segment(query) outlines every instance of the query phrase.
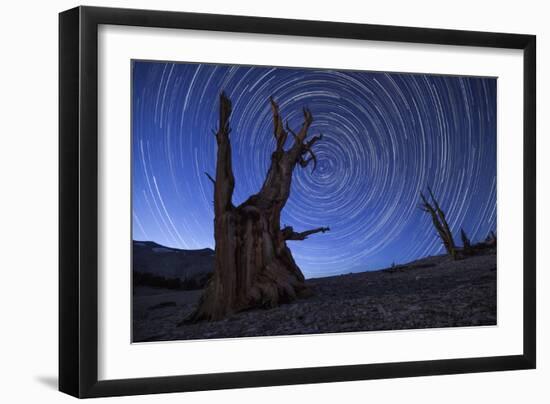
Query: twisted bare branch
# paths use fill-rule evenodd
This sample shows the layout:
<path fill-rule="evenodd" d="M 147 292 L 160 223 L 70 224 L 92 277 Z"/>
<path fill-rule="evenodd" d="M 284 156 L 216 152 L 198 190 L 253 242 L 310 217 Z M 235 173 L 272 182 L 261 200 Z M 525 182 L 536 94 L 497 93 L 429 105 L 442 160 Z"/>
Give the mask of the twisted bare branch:
<path fill-rule="evenodd" d="M 324 233 L 331 230 L 329 227 L 321 227 L 309 230 L 302 232 L 294 232 L 293 227 L 287 226 L 282 229 L 283 236 L 285 240 L 300 240 L 298 241 L 304 240 L 310 235 L 317 233 Z"/>

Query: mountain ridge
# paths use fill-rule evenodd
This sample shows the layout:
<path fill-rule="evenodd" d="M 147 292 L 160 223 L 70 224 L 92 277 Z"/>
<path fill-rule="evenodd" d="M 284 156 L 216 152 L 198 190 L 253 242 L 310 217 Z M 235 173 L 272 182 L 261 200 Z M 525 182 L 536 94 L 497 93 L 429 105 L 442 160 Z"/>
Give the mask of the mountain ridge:
<path fill-rule="evenodd" d="M 187 250 L 165 246 L 152 241 L 145 241 L 133 240 L 132 247 L 132 268 L 134 276 L 134 285 L 163 286 L 169 285 L 173 288 L 186 288 L 186 285 L 193 289 L 203 287 L 209 279 L 214 268 L 214 250 L 208 248 L 193 250 Z"/>

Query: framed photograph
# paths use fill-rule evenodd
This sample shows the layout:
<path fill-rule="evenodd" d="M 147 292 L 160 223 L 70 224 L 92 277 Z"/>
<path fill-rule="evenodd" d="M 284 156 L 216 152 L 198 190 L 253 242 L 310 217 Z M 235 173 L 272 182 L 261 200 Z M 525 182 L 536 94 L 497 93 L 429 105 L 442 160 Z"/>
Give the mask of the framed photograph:
<path fill-rule="evenodd" d="M 535 36 L 527 35 L 171 12 L 80 7 L 60 13 L 60 262 L 59 389 L 78 398 L 477 372 L 535 368 L 536 359 L 535 216 Z"/>

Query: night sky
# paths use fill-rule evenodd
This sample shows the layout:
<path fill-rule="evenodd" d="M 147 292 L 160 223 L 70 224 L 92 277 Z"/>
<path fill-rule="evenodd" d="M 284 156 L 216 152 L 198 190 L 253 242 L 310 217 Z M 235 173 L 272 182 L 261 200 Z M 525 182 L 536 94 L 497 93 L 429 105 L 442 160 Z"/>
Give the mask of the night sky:
<path fill-rule="evenodd" d="M 219 93 L 225 91 L 233 103 L 231 142 L 236 183 L 232 202 L 237 205 L 259 190 L 263 182 L 275 144 L 269 96 L 279 103 L 283 119 L 289 119 L 290 127 L 298 130 L 302 122 L 302 107 L 307 106 L 314 115 L 309 137 L 321 133 L 325 136 L 314 147 L 319 162 L 316 169 L 296 167 L 289 200 L 283 211 L 281 225 L 292 225 L 296 232 L 329 225 L 331 232 L 311 235 L 306 241 L 288 241 L 293 256 L 307 278 L 377 269 L 444 252 L 429 216 L 419 209 L 419 191 L 430 185 L 446 214 L 456 242 L 460 245 L 460 227 L 464 228 L 473 241 L 483 240 L 491 230 L 496 230 L 496 78 L 487 78 L 311 69 L 133 61 L 132 86 L 133 238 L 185 249 L 213 248 L 213 186 L 204 172 L 215 175 L 216 141 L 213 132 L 217 127 Z"/>

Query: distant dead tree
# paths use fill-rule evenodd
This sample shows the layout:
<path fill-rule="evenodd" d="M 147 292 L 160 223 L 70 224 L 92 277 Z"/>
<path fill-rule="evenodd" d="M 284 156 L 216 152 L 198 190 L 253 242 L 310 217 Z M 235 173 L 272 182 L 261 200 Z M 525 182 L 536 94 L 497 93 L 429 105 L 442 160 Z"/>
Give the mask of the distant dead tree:
<path fill-rule="evenodd" d="M 470 240 L 467 235 L 463 228 L 461 228 L 461 239 L 462 241 L 464 254 L 468 255 L 470 253 L 471 249 L 471 244 Z"/>
<path fill-rule="evenodd" d="M 433 224 L 448 254 L 454 259 L 458 259 L 458 252 L 450 229 L 444 214 L 430 187 L 428 185 L 428 192 L 431 199 L 431 204 L 422 192 L 419 193 L 422 201 L 420 208 L 431 216 Z"/>
<path fill-rule="evenodd" d="M 232 103 L 223 92 L 219 100 L 219 127 L 215 134 L 217 145 L 217 159 L 215 179 L 207 174 L 214 185 L 214 210 L 215 266 L 213 275 L 202 295 L 197 309 L 188 321 L 215 320 L 222 318 L 228 314 L 255 307 L 270 307 L 310 294 L 301 271 L 295 262 L 286 242 L 292 240 L 304 240 L 312 234 L 329 231 L 329 227 L 322 227 L 297 233 L 291 226 L 280 227 L 281 212 L 290 196 L 292 174 L 296 165 L 306 168 L 311 162 L 314 170 L 317 160 L 313 148 L 316 142 L 322 139 L 322 135 L 315 136 L 306 141 L 313 116 L 307 108 L 303 108 L 303 123 L 297 134 L 289 126 L 287 121 L 284 126 L 277 102 L 270 100 L 276 146 L 271 156 L 271 163 L 260 191 L 238 206 L 233 206 L 232 199 L 235 182 L 232 167 L 229 120 L 232 110 Z M 293 138 L 293 144 L 285 151 L 285 144 L 289 133 Z"/>
<path fill-rule="evenodd" d="M 494 231 L 491 231 L 489 235 L 486 238 L 484 244 L 489 247 L 496 247 L 497 243 L 497 237 Z"/>

